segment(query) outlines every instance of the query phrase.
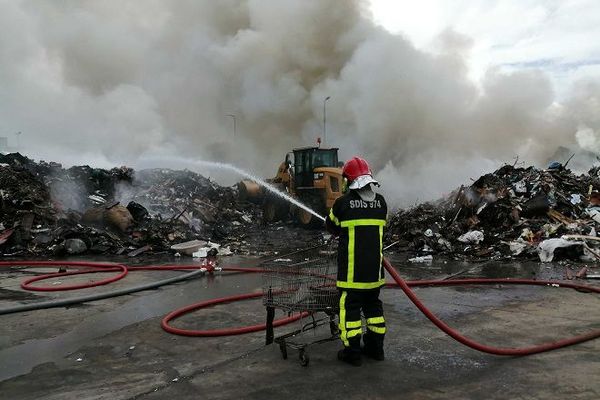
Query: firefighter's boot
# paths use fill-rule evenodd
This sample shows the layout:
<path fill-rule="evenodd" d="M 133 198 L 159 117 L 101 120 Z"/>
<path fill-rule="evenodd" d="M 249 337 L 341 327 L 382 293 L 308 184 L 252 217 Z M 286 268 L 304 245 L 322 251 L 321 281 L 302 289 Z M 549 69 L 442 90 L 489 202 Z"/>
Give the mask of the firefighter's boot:
<path fill-rule="evenodd" d="M 342 361 L 349 364 L 357 367 L 362 365 L 362 361 L 361 354 L 360 352 L 354 351 L 349 348 L 341 349 L 338 353 L 338 360 Z"/>

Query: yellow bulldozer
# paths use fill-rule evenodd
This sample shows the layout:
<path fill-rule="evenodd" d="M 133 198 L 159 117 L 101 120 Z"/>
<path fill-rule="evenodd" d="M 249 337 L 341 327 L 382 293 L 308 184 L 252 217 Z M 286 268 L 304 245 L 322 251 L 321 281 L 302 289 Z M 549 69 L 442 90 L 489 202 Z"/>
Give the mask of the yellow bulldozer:
<path fill-rule="evenodd" d="M 265 180 L 279 190 L 295 198 L 315 211 L 320 215 L 326 215 L 336 199 L 341 196 L 343 183 L 341 164 L 338 159 L 338 148 L 305 147 L 295 149 L 286 155 L 285 159 L 280 165 L 275 178 Z M 238 184 L 240 198 L 262 203 L 263 211 L 263 218 L 266 223 L 274 222 L 283 219 L 291 213 L 301 226 L 314 226 L 322 224 L 321 220 L 299 207 L 293 205 L 276 195 L 263 188 L 254 181 L 244 180 Z"/>

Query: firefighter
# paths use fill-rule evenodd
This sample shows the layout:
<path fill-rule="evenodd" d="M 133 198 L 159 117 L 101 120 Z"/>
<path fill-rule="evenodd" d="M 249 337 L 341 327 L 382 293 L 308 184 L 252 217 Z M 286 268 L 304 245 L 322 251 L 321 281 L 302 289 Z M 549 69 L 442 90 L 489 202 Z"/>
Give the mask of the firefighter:
<path fill-rule="evenodd" d="M 380 289 L 385 283 L 382 257 L 383 230 L 386 223 L 387 213 L 387 206 L 383 196 L 374 192 L 372 185 L 380 185 L 373 177 L 367 161 L 359 157 L 353 157 L 343 165 L 343 175 L 348 185 L 348 191 L 336 200 L 325 222 L 327 230 L 339 238 L 337 261 L 338 265 L 337 286 L 340 295 L 339 304 L 339 321 L 340 337 L 344 348 L 338 352 L 338 359 L 355 366 L 360 366 L 362 362 L 361 354 L 379 361 L 384 359 L 383 343 L 386 330 L 382 304 L 379 298 Z M 363 337 L 362 332 L 361 310 L 366 321 L 366 330 Z M 361 349 L 361 336 L 365 346 Z"/>

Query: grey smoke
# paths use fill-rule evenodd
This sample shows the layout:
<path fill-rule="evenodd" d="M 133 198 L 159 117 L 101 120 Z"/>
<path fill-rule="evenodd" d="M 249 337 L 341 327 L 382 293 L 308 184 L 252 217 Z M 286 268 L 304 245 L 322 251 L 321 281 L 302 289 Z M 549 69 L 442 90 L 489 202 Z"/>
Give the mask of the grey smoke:
<path fill-rule="evenodd" d="M 365 2 L 345 0 L 195 0 L 65 1 L 0 0 L 0 119 L 4 130 L 22 131 L 21 143 L 31 156 L 76 164 L 91 164 L 99 166 L 135 165 L 141 157 L 162 155 L 230 162 L 266 176 L 273 175 L 279 162 L 291 148 L 313 144 L 322 133 L 323 98 L 332 96 L 327 105 L 328 122 L 327 143 L 340 147 L 342 158 L 361 153 L 370 161 L 387 194 L 399 205 L 435 197 L 517 156 L 524 162 L 542 164 L 560 145 L 580 147 L 592 151 L 600 151 L 599 82 L 579 81 L 566 99 L 558 99 L 547 76 L 535 70 L 506 73 L 492 68 L 479 83 L 468 80 L 466 61 L 473 40 L 448 29 L 439 35 L 436 53 L 421 52 L 402 36 L 390 34 L 371 22 Z M 233 138 L 232 120 L 226 114 L 237 116 L 237 138 Z"/>

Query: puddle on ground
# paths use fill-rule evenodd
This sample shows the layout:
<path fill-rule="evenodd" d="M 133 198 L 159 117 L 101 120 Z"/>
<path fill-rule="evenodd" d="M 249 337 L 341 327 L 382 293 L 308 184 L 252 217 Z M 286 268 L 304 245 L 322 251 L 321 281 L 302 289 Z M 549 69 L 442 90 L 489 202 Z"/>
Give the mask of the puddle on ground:
<path fill-rule="evenodd" d="M 145 291 L 130 296 L 130 300 L 107 312 L 101 312 L 80 322 L 68 332 L 51 338 L 30 340 L 26 342 L 0 351 L 0 381 L 30 372 L 33 367 L 48 362 L 58 362 L 91 341 L 127 326 L 152 318 L 165 315 L 176 308 L 211 298 L 260 290 L 261 274 L 231 274 L 231 276 L 223 276 L 205 277 L 164 287 L 157 290 Z M 425 279 L 440 279 L 452 276 L 459 278 L 477 277 L 496 278 L 530 278 L 535 277 L 543 279 L 556 278 L 558 269 L 549 269 L 547 265 L 536 263 L 511 263 L 487 262 L 476 264 L 471 263 L 435 260 L 432 264 L 399 263 L 391 260 L 404 278 L 412 280 Z M 229 257 L 223 260 L 223 265 L 235 265 L 249 267 L 257 266 L 258 262 L 257 258 Z M 144 259 L 143 264 L 193 264 L 192 259 L 174 259 L 160 261 Z M 500 299 L 489 290 L 484 293 L 475 293 L 481 302 L 492 304 Z M 440 303 L 455 301 L 456 291 L 436 291 L 440 297 Z M 405 312 L 409 304 L 404 303 L 392 305 L 400 312 Z M 66 312 L 78 312 L 76 307 Z M 106 290 L 110 290 L 110 286 L 105 286 Z M 512 292 L 516 295 L 525 293 Z"/>
<path fill-rule="evenodd" d="M 87 318 L 76 325 L 68 332 L 51 338 L 30 340 L 23 343 L 0 351 L 0 381 L 30 372 L 33 367 L 48 362 L 58 362 L 81 347 L 93 340 L 130 325 L 152 318 L 162 316 L 180 307 L 208 299 L 260 290 L 261 286 L 261 274 L 230 274 L 226 276 L 217 274 L 213 276 L 208 276 L 162 287 L 158 289 L 140 292 L 129 296 L 130 300 L 107 312 L 102 312 Z M 236 256 L 236 265 L 244 264 L 245 260 L 255 265 L 256 259 L 246 260 Z M 76 307 L 64 312 L 78 312 Z M 105 286 L 106 290 L 110 290 L 110 286 Z M 33 311 L 43 313 L 43 310 Z M 174 264 L 170 262 L 162 264 Z"/>

